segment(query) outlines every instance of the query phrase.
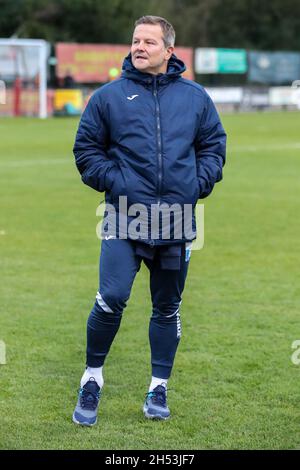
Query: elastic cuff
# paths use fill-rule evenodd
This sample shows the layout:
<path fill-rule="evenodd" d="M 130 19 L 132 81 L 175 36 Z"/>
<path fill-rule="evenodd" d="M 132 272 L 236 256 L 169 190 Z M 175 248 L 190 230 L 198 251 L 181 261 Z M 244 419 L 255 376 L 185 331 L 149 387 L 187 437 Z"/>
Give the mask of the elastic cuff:
<path fill-rule="evenodd" d="M 156 366 L 152 364 L 152 376 L 166 380 L 170 378 L 172 369 L 172 367 L 168 367 Z"/>

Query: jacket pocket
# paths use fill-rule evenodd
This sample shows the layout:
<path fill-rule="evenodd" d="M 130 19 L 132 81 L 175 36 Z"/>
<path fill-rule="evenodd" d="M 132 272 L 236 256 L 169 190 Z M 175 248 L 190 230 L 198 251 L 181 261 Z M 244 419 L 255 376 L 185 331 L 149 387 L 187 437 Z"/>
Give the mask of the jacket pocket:
<path fill-rule="evenodd" d="M 120 166 L 119 172 L 115 175 L 115 180 L 112 185 L 111 190 L 112 197 L 114 202 L 118 204 L 120 196 L 126 196 L 128 206 L 137 203 L 143 203 L 147 202 L 152 195 L 153 190 L 149 182 L 144 178 L 139 175 L 132 169 L 124 166 Z"/>
<path fill-rule="evenodd" d="M 116 178 L 119 171 L 119 168 L 116 166 L 111 166 L 107 171 L 105 177 L 105 188 L 107 191 L 111 191 L 111 190 Z"/>

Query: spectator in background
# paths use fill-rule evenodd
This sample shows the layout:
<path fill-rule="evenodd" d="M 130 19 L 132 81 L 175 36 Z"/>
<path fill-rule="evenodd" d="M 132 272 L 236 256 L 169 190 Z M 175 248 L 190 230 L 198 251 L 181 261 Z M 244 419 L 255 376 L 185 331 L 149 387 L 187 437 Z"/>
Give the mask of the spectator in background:
<path fill-rule="evenodd" d="M 70 89 L 75 88 L 76 84 L 76 83 L 72 75 L 70 70 L 67 70 L 67 74 L 65 76 L 63 80 L 63 88 Z"/>

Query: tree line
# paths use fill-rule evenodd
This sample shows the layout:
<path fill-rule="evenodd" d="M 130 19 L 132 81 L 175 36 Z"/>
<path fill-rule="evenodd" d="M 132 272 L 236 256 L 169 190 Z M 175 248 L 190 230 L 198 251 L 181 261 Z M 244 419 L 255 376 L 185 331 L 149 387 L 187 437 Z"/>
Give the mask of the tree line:
<path fill-rule="evenodd" d="M 260 50 L 300 50 L 300 0 L 130 0 L 0 0 L 0 37 L 40 38 L 54 43 L 58 41 L 72 42 L 130 44 L 134 21 L 139 17 L 148 14 L 163 16 L 172 23 L 176 31 L 176 43 L 181 46 L 196 47 L 208 47 L 241 48 Z"/>

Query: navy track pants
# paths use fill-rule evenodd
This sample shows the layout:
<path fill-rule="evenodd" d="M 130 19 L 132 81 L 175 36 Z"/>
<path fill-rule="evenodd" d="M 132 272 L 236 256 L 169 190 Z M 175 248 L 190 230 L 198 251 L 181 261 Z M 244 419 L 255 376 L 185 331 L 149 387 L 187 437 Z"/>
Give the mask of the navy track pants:
<path fill-rule="evenodd" d="M 185 243 L 182 244 L 179 270 L 160 269 L 159 254 L 152 260 L 137 255 L 135 251 L 135 242 L 127 239 L 110 239 L 102 241 L 101 248 L 99 276 L 100 284 L 95 303 L 87 322 L 87 367 L 99 367 L 103 365 L 115 336 L 119 328 L 123 311 L 129 298 L 133 282 L 143 260 L 150 272 L 150 285 L 152 304 L 152 314 L 149 327 L 149 335 L 151 354 L 152 375 L 159 378 L 169 379 L 181 333 L 180 310 L 181 296 L 183 291 L 189 263 L 186 259 L 186 248 Z"/>

